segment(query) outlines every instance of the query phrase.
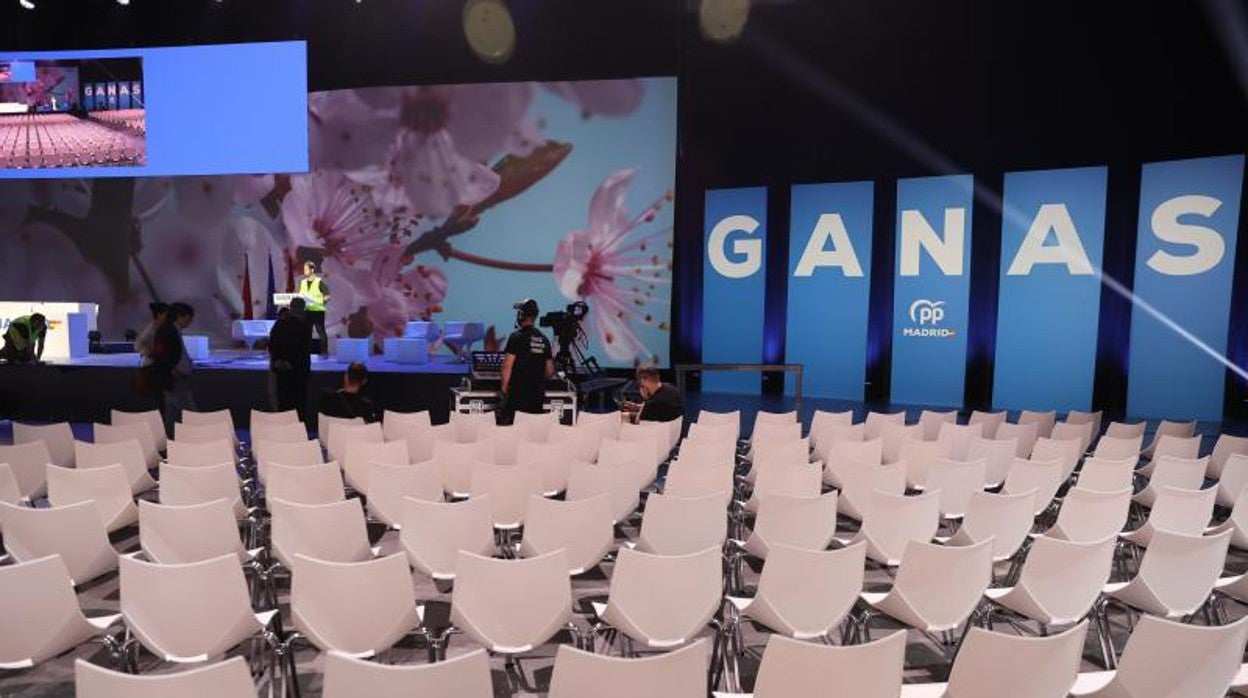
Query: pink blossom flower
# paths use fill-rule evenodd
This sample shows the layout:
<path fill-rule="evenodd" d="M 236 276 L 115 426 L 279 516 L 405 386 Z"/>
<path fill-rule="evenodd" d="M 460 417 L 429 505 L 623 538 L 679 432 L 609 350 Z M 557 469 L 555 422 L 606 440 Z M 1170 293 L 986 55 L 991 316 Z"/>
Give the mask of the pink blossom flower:
<path fill-rule="evenodd" d="M 253 205 L 265 198 L 273 190 L 275 183 L 275 177 L 271 174 L 264 174 L 260 175 L 241 175 L 233 178 L 233 202 L 240 205 Z"/>
<path fill-rule="evenodd" d="M 645 86 L 640 79 L 623 79 L 619 80 L 576 81 L 545 82 L 544 86 L 554 93 L 578 106 L 586 119 L 594 115 L 613 116 L 621 116 L 629 114 L 636 110 L 644 98 Z"/>
<path fill-rule="evenodd" d="M 362 309 L 365 313 L 374 338 L 379 342 L 385 338 L 401 335 L 407 320 L 426 317 L 439 309 L 446 296 L 447 282 L 445 274 L 439 269 L 421 264 L 411 265 L 401 246 L 393 245 L 366 267 L 344 267 L 335 270 L 335 280 L 329 282 L 335 293 L 342 281 L 346 281 L 352 295 L 354 310 L 348 310 L 349 314 Z"/>
<path fill-rule="evenodd" d="M 173 177 L 173 185 L 179 211 L 187 218 L 201 224 L 213 224 L 222 223 L 229 214 L 233 203 L 233 188 L 229 177 L 211 176 Z"/>
<path fill-rule="evenodd" d="M 593 307 L 587 321 L 592 334 L 613 360 L 651 361 L 653 355 L 632 330 L 635 322 L 666 328 L 655 319 L 654 307 L 663 303 L 653 295 L 657 286 L 670 283 L 670 262 L 666 257 L 670 229 L 641 234 L 641 226 L 652 221 L 662 205 L 662 200 L 651 204 L 634 218 L 625 207 L 625 199 L 636 170 L 630 169 L 611 173 L 591 197 L 587 230 L 573 230 L 558 243 L 553 270 L 556 284 L 567 299 L 585 301 Z"/>
<path fill-rule="evenodd" d="M 308 175 L 292 176 L 291 189 L 282 202 L 282 217 L 292 249 L 301 246 L 323 248 L 327 255 L 338 259 L 348 265 L 370 258 L 389 245 L 393 221 L 379 211 L 364 188 L 351 182 L 340 173 L 326 172 L 314 172 Z"/>
<path fill-rule="evenodd" d="M 313 171 L 325 169 L 347 171 L 373 166 L 382 161 L 395 135 L 394 130 L 378 123 L 392 119 L 379 114 L 377 109 L 361 100 L 355 90 L 336 90 L 309 94 L 309 118 L 310 166 Z"/>

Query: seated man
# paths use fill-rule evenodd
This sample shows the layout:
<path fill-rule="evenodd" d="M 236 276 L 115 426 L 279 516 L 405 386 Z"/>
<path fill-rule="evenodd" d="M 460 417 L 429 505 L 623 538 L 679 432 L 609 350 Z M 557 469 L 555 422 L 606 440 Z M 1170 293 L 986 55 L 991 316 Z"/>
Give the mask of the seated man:
<path fill-rule="evenodd" d="M 10 363 L 25 363 L 40 362 L 44 351 L 47 328 L 47 321 L 45 316 L 38 312 L 31 315 L 18 317 L 12 320 L 5 334 L 3 347 L 0 351 L 0 358 Z"/>
<path fill-rule="evenodd" d="M 328 416 L 347 418 L 361 417 L 368 423 L 380 421 L 380 412 L 372 400 L 360 392 L 368 380 L 368 369 L 362 362 L 352 362 L 343 376 L 343 387 L 339 389 L 322 391 L 319 401 L 319 412 Z"/>
<path fill-rule="evenodd" d="M 636 376 L 637 385 L 643 399 L 643 403 L 626 403 L 621 407 L 625 413 L 630 415 L 631 421 L 668 421 L 683 418 L 684 414 L 683 398 L 675 387 L 662 381 L 657 368 L 644 366 L 637 369 Z"/>

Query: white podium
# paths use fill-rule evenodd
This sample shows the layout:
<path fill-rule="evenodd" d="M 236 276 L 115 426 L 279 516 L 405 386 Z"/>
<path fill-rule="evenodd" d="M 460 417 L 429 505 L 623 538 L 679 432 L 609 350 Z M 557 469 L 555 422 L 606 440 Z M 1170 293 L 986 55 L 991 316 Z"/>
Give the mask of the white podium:
<path fill-rule="evenodd" d="M 98 305 L 93 303 L 47 302 L 25 301 L 0 301 L 0 334 L 6 332 L 11 321 L 15 318 L 36 313 L 42 313 L 48 320 L 48 329 L 45 341 L 44 359 L 66 359 L 87 356 L 89 342 L 88 333 L 97 328 Z"/>

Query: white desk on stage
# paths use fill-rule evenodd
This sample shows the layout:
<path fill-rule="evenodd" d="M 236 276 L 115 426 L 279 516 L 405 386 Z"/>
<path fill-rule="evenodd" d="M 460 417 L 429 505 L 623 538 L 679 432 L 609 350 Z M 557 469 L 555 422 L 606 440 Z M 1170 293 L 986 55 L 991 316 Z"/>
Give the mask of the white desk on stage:
<path fill-rule="evenodd" d="M 43 359 L 64 359 L 88 356 L 89 350 L 89 332 L 97 329 L 98 305 L 93 303 L 48 302 L 26 301 L 0 301 L 0 335 L 6 332 L 11 321 L 19 317 L 36 313 L 42 313 L 48 320 L 48 330 L 45 341 Z"/>

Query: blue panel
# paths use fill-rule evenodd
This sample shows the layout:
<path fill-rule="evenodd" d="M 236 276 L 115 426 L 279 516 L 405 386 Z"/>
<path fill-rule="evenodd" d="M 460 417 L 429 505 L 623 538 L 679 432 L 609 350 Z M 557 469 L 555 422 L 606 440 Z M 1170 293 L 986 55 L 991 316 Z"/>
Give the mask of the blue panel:
<path fill-rule="evenodd" d="M 1134 291 L 1138 300 L 1148 303 L 1166 318 L 1158 318 L 1137 303 L 1133 306 L 1128 384 L 1128 412 L 1134 416 L 1221 419 L 1226 367 L 1212 354 L 1226 354 L 1231 291 L 1245 156 L 1229 156 L 1145 164 L 1142 173 Z"/>
<path fill-rule="evenodd" d="M 810 396 L 862 400 L 864 388 L 872 243 L 873 186 L 871 182 L 797 185 L 792 188 L 790 225 L 787 308 L 786 362 L 804 364 L 803 390 Z"/>
<path fill-rule="evenodd" d="M 993 400 L 998 409 L 1087 410 L 1091 407 L 1097 340 L 1105 220 L 1107 167 L 1083 168 L 1007 173 L 1005 177 L 1000 281 Z"/>
<path fill-rule="evenodd" d="M 891 374 L 891 400 L 898 403 L 939 406 L 959 406 L 963 403 L 966 355 L 973 187 L 972 175 L 947 176 L 898 180 L 897 193 L 896 258 L 894 292 L 894 327 Z M 929 248 L 918 246 L 917 257 L 908 257 L 907 230 L 931 229 L 933 246 L 938 247 L 960 233 L 961 245 L 950 246 L 951 256 L 943 260 L 949 269 L 941 268 Z M 907 269 L 907 257 L 918 261 L 915 269 Z M 955 224 L 947 229 L 946 219 Z"/>
<path fill-rule="evenodd" d="M 702 357 L 704 363 L 759 363 L 762 359 L 765 282 L 767 192 L 763 187 L 706 191 L 705 204 Z M 754 394 L 760 392 L 761 378 L 758 373 L 709 372 L 703 375 L 702 389 L 706 391 Z"/>

